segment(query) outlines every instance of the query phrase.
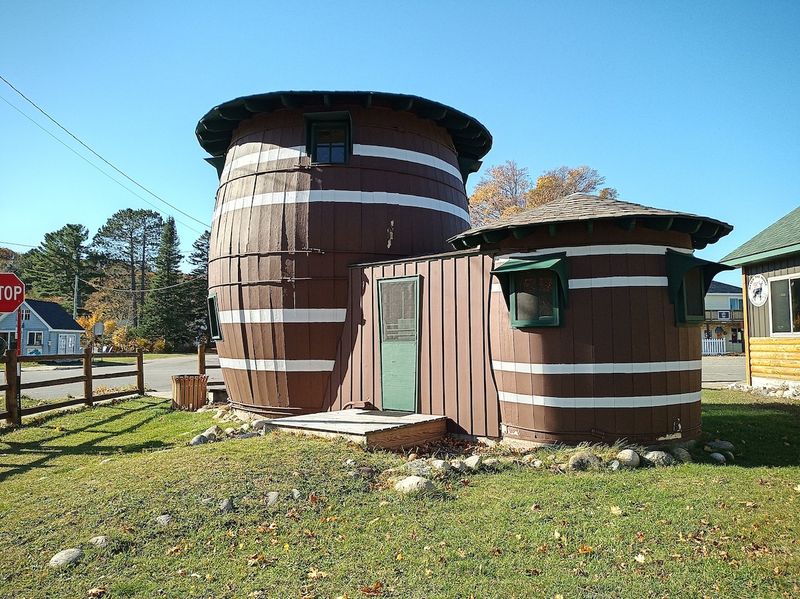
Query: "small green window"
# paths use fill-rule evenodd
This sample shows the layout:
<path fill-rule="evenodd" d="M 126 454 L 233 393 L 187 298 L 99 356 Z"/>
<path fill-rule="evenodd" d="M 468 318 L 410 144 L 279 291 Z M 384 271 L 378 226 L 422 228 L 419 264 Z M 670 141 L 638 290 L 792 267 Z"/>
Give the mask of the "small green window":
<path fill-rule="evenodd" d="M 560 312 L 557 281 L 557 276 L 553 271 L 545 270 L 530 270 L 517 272 L 512 275 L 510 281 L 511 321 L 512 326 L 516 328 L 554 326 L 558 326 Z"/>
<path fill-rule="evenodd" d="M 732 270 L 732 267 L 696 258 L 691 254 L 667 249 L 666 260 L 669 297 L 675 308 L 676 324 L 697 325 L 705 320 L 705 310 L 704 306 L 705 296 L 714 276 L 723 270 Z"/>
<path fill-rule="evenodd" d="M 208 296 L 207 304 L 208 302 L 208 309 L 210 333 L 211 339 L 216 340 L 222 340 L 222 335 L 219 323 L 219 313 L 216 293 Z"/>
<path fill-rule="evenodd" d="M 318 122 L 312 124 L 312 162 L 318 164 L 343 164 L 347 162 L 348 132 L 349 124 L 345 122 Z"/>
<path fill-rule="evenodd" d="M 555 327 L 561 324 L 562 312 L 567 303 L 568 281 L 565 254 L 561 253 L 544 256 L 536 256 L 516 257 L 508 259 L 492 271 L 500 283 L 509 308 L 512 328 L 547 327 Z"/>

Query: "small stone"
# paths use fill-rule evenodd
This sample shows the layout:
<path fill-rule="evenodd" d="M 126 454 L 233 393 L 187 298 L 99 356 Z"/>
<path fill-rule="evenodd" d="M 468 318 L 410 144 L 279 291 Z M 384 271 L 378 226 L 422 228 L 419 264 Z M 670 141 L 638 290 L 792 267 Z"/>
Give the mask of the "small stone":
<path fill-rule="evenodd" d="M 237 429 L 233 427 L 229 427 L 224 430 L 224 434 L 228 437 L 231 437 L 236 435 L 237 433 Z"/>
<path fill-rule="evenodd" d="M 356 466 L 356 462 L 354 459 L 350 458 L 349 458 L 344 461 L 344 465 L 348 467 L 352 467 Z"/>
<path fill-rule="evenodd" d="M 250 431 L 252 427 L 251 424 L 246 422 L 247 423 L 242 424 L 240 428 L 241 431 L 246 433 L 246 432 Z"/>
<path fill-rule="evenodd" d="M 432 468 L 425 459 L 417 459 L 407 463 L 406 467 L 410 472 L 419 476 L 430 476 L 432 472 Z"/>
<path fill-rule="evenodd" d="M 726 459 L 724 455 L 720 453 L 714 452 L 709 454 L 709 458 L 716 463 L 720 465 L 725 465 L 726 463 Z"/>
<path fill-rule="evenodd" d="M 162 526 L 166 526 L 170 524 L 173 520 L 170 514 L 162 514 L 155 519 L 156 523 Z"/>
<path fill-rule="evenodd" d="M 202 434 L 198 434 L 200 435 L 195 436 L 189 443 L 190 446 L 194 446 L 207 443 L 209 441 L 207 437 Z"/>
<path fill-rule="evenodd" d="M 407 457 L 407 461 L 409 461 L 410 462 L 415 460 L 418 459 L 418 454 L 416 453 L 410 453 Z"/>
<path fill-rule="evenodd" d="M 651 451 L 646 453 L 643 457 L 646 463 L 656 466 L 670 466 L 674 464 L 675 460 L 672 455 L 664 451 Z"/>
<path fill-rule="evenodd" d="M 515 457 L 509 456 L 502 456 L 497 460 L 503 465 L 508 466 L 513 465 L 517 463 L 517 459 Z"/>
<path fill-rule="evenodd" d="M 637 468 L 640 464 L 640 456 L 634 450 L 628 449 L 624 449 L 617 454 L 616 459 L 620 464 L 622 466 L 628 468 Z"/>
<path fill-rule="evenodd" d="M 48 565 L 53 568 L 59 568 L 71 565 L 77 562 L 83 557 L 83 551 L 79 548 L 69 548 L 61 551 L 54 555 L 49 561 Z"/>
<path fill-rule="evenodd" d="M 272 424 L 270 419 L 260 419 L 252 421 L 251 427 L 252 425 L 252 430 L 257 431 L 267 430 L 268 428 L 272 428 Z"/>
<path fill-rule="evenodd" d="M 280 496 L 279 492 L 275 491 L 271 491 L 266 494 L 265 499 L 267 507 L 271 507 L 278 502 Z"/>
<path fill-rule="evenodd" d="M 426 478 L 418 476 L 408 476 L 395 483 L 394 488 L 396 491 L 402 494 L 424 493 L 433 491 L 435 488 L 432 482 Z"/>
<path fill-rule="evenodd" d="M 430 465 L 434 470 L 443 471 L 448 471 L 452 469 L 450 463 L 445 460 L 438 459 L 434 459 L 430 461 Z"/>
<path fill-rule="evenodd" d="M 291 491 L 291 495 L 293 499 L 298 500 L 301 498 L 301 494 L 299 490 L 297 489 L 292 489 Z"/>
<path fill-rule="evenodd" d="M 376 476 L 376 472 L 373 468 L 369 467 L 359 467 L 357 470 L 358 475 L 363 478 L 372 478 Z"/>
<path fill-rule="evenodd" d="M 733 453 L 729 451 L 722 451 L 718 453 L 721 453 L 725 458 L 727 463 L 728 462 L 733 462 L 735 461 L 735 457 Z"/>
<path fill-rule="evenodd" d="M 464 466 L 468 469 L 472 471 L 476 471 L 480 469 L 483 463 L 483 458 L 479 455 L 473 455 L 464 460 Z"/>
<path fill-rule="evenodd" d="M 459 472 L 463 472 L 466 468 L 464 461 L 457 459 L 456 460 L 452 460 L 450 463 L 451 468 Z"/>
<path fill-rule="evenodd" d="M 482 464 L 485 469 L 495 470 L 500 468 L 500 463 L 498 459 L 494 458 L 488 458 L 483 460 Z"/>
<path fill-rule="evenodd" d="M 526 464 L 532 464 L 537 458 L 535 454 L 526 454 L 519 460 L 523 463 Z"/>
<path fill-rule="evenodd" d="M 358 472 L 354 470 L 352 470 L 347 472 L 347 476 L 351 478 L 358 478 L 359 476 Z"/>
<path fill-rule="evenodd" d="M 246 433 L 239 434 L 238 437 L 240 439 L 247 439 L 257 437 L 261 435 L 257 432 L 244 432 Z"/>
<path fill-rule="evenodd" d="M 680 447 L 676 447 L 672 449 L 672 454 L 679 462 L 684 463 L 691 463 L 693 460 L 691 455 L 689 451 L 684 448 Z"/>
<path fill-rule="evenodd" d="M 234 504 L 232 498 L 226 498 L 220 502 L 219 507 L 219 511 L 222 513 L 229 513 L 235 510 Z"/>
<path fill-rule="evenodd" d="M 531 465 L 533 468 L 540 469 L 544 468 L 544 463 L 541 459 L 536 459 L 531 462 Z"/>
<path fill-rule="evenodd" d="M 201 499 L 201 504 L 205 506 L 209 507 L 214 504 L 214 500 L 215 499 L 209 497 Z"/>
<path fill-rule="evenodd" d="M 575 471 L 583 471 L 588 470 L 599 465 L 600 461 L 598 457 L 589 452 L 581 451 L 570 456 L 567 465 L 568 468 Z"/>
<path fill-rule="evenodd" d="M 714 440 L 706 443 L 705 450 L 711 452 L 709 453 L 724 451 L 728 451 L 732 452 L 735 451 L 735 446 L 731 442 L 720 440 Z"/>
<path fill-rule="evenodd" d="M 223 436 L 223 430 L 217 425 L 208 428 L 202 434 L 210 441 L 214 441 Z"/>
<path fill-rule="evenodd" d="M 609 469 L 613 471 L 617 471 L 621 469 L 623 467 L 622 466 L 619 460 L 612 460 L 609 465 Z"/>
<path fill-rule="evenodd" d="M 109 538 L 103 534 L 98 536 L 92 537 L 89 541 L 90 544 L 98 548 L 104 548 L 108 546 L 109 542 Z"/>

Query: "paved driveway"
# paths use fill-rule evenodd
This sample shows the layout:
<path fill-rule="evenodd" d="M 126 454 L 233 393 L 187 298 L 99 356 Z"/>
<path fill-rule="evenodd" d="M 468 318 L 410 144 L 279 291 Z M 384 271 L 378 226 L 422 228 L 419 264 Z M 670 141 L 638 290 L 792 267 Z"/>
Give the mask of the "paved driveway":
<path fill-rule="evenodd" d="M 745 380 L 745 359 L 744 355 L 736 355 L 734 356 L 706 356 L 702 358 L 702 379 L 703 387 L 710 388 L 719 388 L 724 387 L 733 382 L 741 382 Z"/>

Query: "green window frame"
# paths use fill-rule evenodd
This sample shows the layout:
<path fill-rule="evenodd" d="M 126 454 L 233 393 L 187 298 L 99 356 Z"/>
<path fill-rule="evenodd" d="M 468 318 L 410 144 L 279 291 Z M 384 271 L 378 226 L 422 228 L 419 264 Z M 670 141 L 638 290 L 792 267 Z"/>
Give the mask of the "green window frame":
<path fill-rule="evenodd" d="M 674 306 L 676 324 L 680 325 L 695 326 L 705 321 L 705 296 L 714 277 L 720 272 L 734 269 L 732 267 L 694 257 L 694 255 L 667 249 L 666 260 L 669 299 Z"/>
<path fill-rule="evenodd" d="M 345 112 L 331 112 L 327 113 L 310 113 L 305 115 L 306 125 L 306 152 L 311 158 L 312 164 L 346 164 L 352 154 L 351 121 L 349 113 Z"/>
<path fill-rule="evenodd" d="M 566 253 L 541 256 L 510 258 L 491 272 L 499 279 L 510 313 L 511 328 L 559 327 L 562 323 L 563 309 L 567 306 L 568 296 L 568 281 Z M 543 315 L 540 309 L 544 296 L 549 293 L 549 310 Z"/>
<path fill-rule="evenodd" d="M 219 317 L 218 302 L 216 294 L 213 293 L 208 296 L 207 300 L 209 320 L 209 326 L 210 330 L 209 333 L 212 340 L 223 340 L 222 334 L 219 321 Z"/>

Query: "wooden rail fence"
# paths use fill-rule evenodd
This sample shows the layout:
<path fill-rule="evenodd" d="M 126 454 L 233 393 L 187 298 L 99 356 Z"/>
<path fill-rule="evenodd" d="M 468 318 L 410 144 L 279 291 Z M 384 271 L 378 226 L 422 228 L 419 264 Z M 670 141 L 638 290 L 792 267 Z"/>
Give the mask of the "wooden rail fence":
<path fill-rule="evenodd" d="M 87 347 L 83 353 L 40 356 L 17 356 L 15 351 L 9 350 L 0 358 L 0 364 L 4 365 L 5 375 L 5 383 L 0 385 L 0 392 L 5 392 L 5 411 L 0 413 L 0 418 L 5 418 L 9 424 L 20 426 L 22 417 L 60 408 L 81 404 L 90 406 L 96 401 L 106 400 L 136 393 L 143 395 L 145 390 L 144 379 L 143 355 L 142 351 L 125 353 L 103 354 L 97 357 L 136 357 L 135 369 L 109 373 L 95 374 L 92 367 L 94 355 L 91 347 Z M 18 374 L 18 364 L 34 362 L 40 363 L 68 361 L 81 360 L 83 374 L 42 381 L 22 382 L 22 374 Z M 23 390 L 55 386 L 83 382 L 84 392 L 83 397 L 48 403 L 37 406 L 22 408 L 20 402 L 20 395 Z M 126 377 L 136 377 L 136 391 L 121 391 L 99 394 L 94 394 L 93 381 Z"/>

